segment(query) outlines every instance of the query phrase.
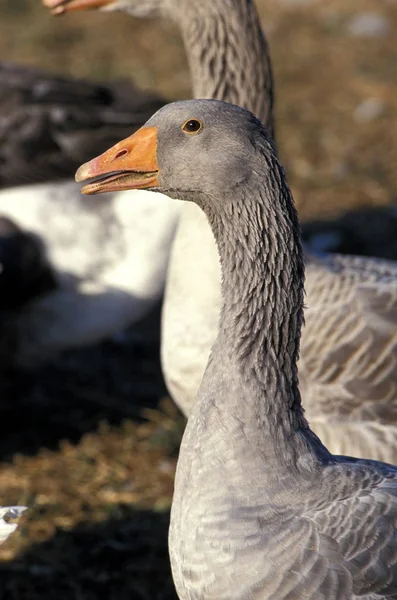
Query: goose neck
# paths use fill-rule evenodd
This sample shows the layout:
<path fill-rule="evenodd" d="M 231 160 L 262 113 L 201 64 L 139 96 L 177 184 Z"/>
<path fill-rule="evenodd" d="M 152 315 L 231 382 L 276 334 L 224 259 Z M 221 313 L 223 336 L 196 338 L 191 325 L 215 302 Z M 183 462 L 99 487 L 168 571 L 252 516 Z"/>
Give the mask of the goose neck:
<path fill-rule="evenodd" d="M 285 182 L 281 166 L 274 156 L 264 170 L 268 174 L 264 177 L 253 167 L 254 176 L 249 185 L 236 189 L 233 201 L 225 201 L 213 204 L 222 207 L 206 211 L 218 246 L 222 270 L 222 287 L 223 305 L 219 325 L 219 331 L 200 390 L 196 409 L 212 421 L 212 428 L 230 428 L 230 436 L 243 426 L 244 432 L 237 442 L 257 449 L 270 460 L 272 455 L 276 462 L 291 466 L 299 464 L 299 457 L 311 455 L 314 461 L 328 453 L 310 429 L 304 417 L 298 385 L 297 365 L 301 328 L 303 320 L 304 268 L 297 216 L 291 195 Z"/>
<path fill-rule="evenodd" d="M 189 2 L 188 6 L 176 17 L 182 33 L 191 73 L 194 98 L 211 98 L 226 101 L 246 108 L 252 112 L 266 125 L 270 135 L 273 135 L 274 124 L 273 119 L 273 83 L 269 51 L 254 4 L 251 0 L 214 0 L 210 2 Z"/>

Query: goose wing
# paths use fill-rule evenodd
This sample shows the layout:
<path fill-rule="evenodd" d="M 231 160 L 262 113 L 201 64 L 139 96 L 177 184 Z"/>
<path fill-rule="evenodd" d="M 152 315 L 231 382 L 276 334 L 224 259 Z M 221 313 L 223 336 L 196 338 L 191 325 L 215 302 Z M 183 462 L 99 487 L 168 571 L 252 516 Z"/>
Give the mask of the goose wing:
<path fill-rule="evenodd" d="M 317 506 L 308 504 L 307 517 L 315 526 L 318 536 L 317 554 L 328 560 L 330 571 L 330 588 L 323 598 L 348 598 L 352 597 L 377 598 L 397 598 L 397 471 L 395 467 L 374 461 L 363 461 L 341 457 L 340 462 L 324 469 L 323 474 L 324 487 L 316 497 Z M 325 581 L 319 585 L 319 591 L 327 591 L 327 585 Z M 336 557 L 337 561 L 334 569 L 331 563 Z"/>
<path fill-rule="evenodd" d="M 338 462 L 325 468 L 315 486 L 311 485 L 291 496 L 288 507 L 274 506 L 273 530 L 269 530 L 269 508 L 263 520 L 265 528 L 272 532 L 260 541 L 264 543 L 261 555 L 263 579 L 253 577 L 251 591 L 257 590 L 252 598 L 280 600 L 303 598 L 307 600 L 344 600 L 353 599 L 378 600 L 397 597 L 397 469 L 374 461 L 361 462 L 357 460 L 338 457 Z M 255 552 L 252 574 L 260 572 L 260 566 Z M 259 519 L 258 533 L 262 523 Z"/>
<path fill-rule="evenodd" d="M 388 261 L 356 257 L 332 256 L 322 260 L 309 262 L 307 276 L 308 307 L 306 313 L 306 323 L 302 338 L 300 369 L 302 388 L 309 419 L 323 416 L 334 419 L 353 419 L 357 421 L 369 420 L 397 425 L 397 264 Z"/>

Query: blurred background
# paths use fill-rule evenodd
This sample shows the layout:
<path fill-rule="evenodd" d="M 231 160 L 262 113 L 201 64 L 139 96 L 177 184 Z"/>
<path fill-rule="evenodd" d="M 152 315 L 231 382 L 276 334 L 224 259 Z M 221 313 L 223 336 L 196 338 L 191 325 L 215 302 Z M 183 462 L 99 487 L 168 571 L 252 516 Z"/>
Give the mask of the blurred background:
<path fill-rule="evenodd" d="M 167 530 L 177 449 L 184 422 L 167 396 L 158 365 L 158 339 L 149 344 L 129 344 L 116 338 L 94 347 L 65 354 L 59 362 L 34 374 L 19 376 L 3 385 L 0 410 L 0 504 L 27 504 L 30 508 L 17 535 L 0 548 L 0 599 L 155 599 L 175 598 L 168 565 Z M 397 199 L 397 68 L 397 2 L 393 0 L 256 0 L 270 45 L 276 88 L 276 135 L 280 152 L 304 226 L 305 239 L 327 249 L 397 258 L 397 211 L 392 208 Z M 170 100 L 190 97 L 189 75 L 180 36 L 173 25 L 155 21 L 138 21 L 121 14 L 82 13 L 61 18 L 51 17 L 38 0 L 0 0 L 0 60 L 43 68 L 56 73 L 103 80 L 132 77 L 138 87 L 159 92 Z M 152 318 L 143 327 L 142 337 L 159 326 Z"/>

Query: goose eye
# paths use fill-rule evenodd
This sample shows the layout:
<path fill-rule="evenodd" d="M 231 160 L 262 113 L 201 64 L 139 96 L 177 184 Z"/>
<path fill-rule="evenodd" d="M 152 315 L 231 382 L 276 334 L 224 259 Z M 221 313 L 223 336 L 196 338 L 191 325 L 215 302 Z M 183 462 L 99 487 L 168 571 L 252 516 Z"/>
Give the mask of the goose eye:
<path fill-rule="evenodd" d="M 182 129 L 185 133 L 190 134 L 194 134 L 199 132 L 202 128 L 202 124 L 199 120 L 195 119 L 190 119 L 186 121 L 182 127 Z"/>

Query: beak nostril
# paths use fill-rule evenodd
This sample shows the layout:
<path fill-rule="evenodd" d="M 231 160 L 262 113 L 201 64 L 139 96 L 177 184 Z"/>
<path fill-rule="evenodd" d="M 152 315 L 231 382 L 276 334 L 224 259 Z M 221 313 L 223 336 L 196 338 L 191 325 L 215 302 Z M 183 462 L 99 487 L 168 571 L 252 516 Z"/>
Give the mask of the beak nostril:
<path fill-rule="evenodd" d="M 124 150 L 120 150 L 115 156 L 114 159 L 118 159 L 121 158 L 127 154 L 128 154 L 128 150 L 126 149 L 122 149 Z"/>

